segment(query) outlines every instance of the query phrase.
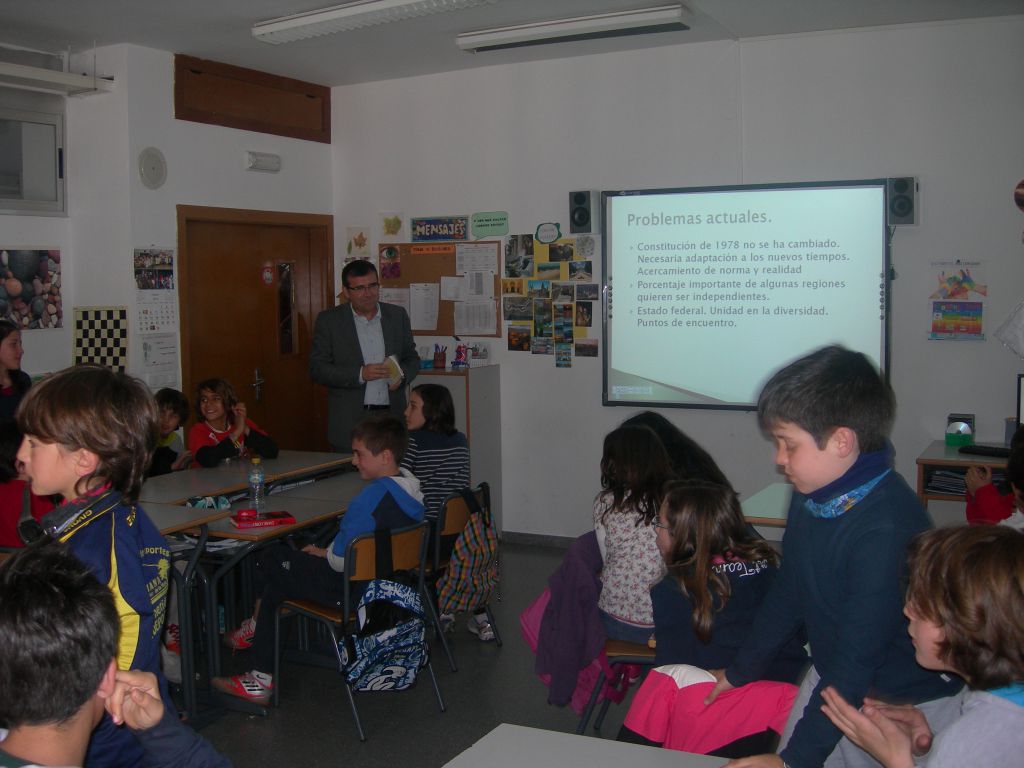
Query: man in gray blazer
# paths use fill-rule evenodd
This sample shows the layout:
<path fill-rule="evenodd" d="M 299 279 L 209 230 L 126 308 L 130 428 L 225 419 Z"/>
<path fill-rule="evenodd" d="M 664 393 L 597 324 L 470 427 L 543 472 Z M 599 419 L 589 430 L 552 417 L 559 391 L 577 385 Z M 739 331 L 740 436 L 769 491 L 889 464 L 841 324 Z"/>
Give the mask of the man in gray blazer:
<path fill-rule="evenodd" d="M 346 265 L 342 273 L 343 294 L 349 303 L 320 312 L 316 320 L 309 360 L 309 372 L 312 380 L 327 387 L 329 391 L 328 438 L 334 450 L 348 453 L 351 449 L 350 432 L 359 421 L 375 412 L 390 412 L 402 418 L 406 405 L 406 386 L 418 374 L 420 358 L 417 353 L 408 316 L 402 307 L 379 302 L 379 281 L 376 269 L 370 261 L 358 260 Z M 403 380 L 394 384 L 388 384 L 389 370 L 384 360 L 393 354 L 403 370 Z"/>

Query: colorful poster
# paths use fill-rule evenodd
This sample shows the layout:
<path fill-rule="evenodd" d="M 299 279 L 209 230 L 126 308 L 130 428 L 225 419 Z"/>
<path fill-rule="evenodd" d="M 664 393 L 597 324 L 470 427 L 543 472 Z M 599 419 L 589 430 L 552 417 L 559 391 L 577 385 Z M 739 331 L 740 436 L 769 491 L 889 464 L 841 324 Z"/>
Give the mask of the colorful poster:
<path fill-rule="evenodd" d="M 440 217 L 410 218 L 410 225 L 411 241 L 416 242 L 443 241 L 463 241 L 468 240 L 469 226 L 469 220 L 467 216 L 450 216 L 446 217 Z"/>
<path fill-rule="evenodd" d="M 590 282 L 593 278 L 593 270 L 592 261 L 587 260 L 585 261 L 570 261 L 568 271 L 568 279 L 573 281 Z"/>
<path fill-rule="evenodd" d="M 933 340 L 984 340 L 982 324 L 983 318 L 983 306 L 981 302 L 954 301 L 933 301 L 932 306 L 932 314 L 931 327 L 929 338 Z"/>
<path fill-rule="evenodd" d="M 501 282 L 501 287 L 502 295 L 523 295 L 524 293 L 523 287 L 524 283 L 524 278 L 503 278 Z"/>
<path fill-rule="evenodd" d="M 507 333 L 507 342 L 509 351 L 530 351 L 531 330 L 530 326 L 520 325 L 509 325 Z"/>
<path fill-rule="evenodd" d="M 511 235 L 506 242 L 505 249 L 505 277 L 532 277 L 534 270 L 534 235 L 524 234 L 526 235 Z"/>
<path fill-rule="evenodd" d="M 983 279 L 983 269 L 980 261 L 955 260 L 932 262 L 933 282 L 928 296 L 930 321 L 928 339 L 933 340 L 985 340 L 984 325 L 985 303 L 988 297 L 988 286 Z"/>
<path fill-rule="evenodd" d="M 50 328 L 62 327 L 61 264 L 61 250 L 47 250 L 8 248 L 0 247 L 0 316 L 25 329 Z"/>

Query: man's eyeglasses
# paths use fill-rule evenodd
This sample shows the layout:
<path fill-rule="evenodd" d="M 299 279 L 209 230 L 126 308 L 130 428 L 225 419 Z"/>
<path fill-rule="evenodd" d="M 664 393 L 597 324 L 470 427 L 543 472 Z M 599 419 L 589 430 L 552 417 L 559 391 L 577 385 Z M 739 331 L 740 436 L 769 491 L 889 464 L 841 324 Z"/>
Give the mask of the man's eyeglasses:
<path fill-rule="evenodd" d="M 346 287 L 346 291 L 357 294 L 363 294 L 367 292 L 374 292 L 378 290 L 380 286 L 379 282 L 375 282 L 369 284 L 356 286 Z"/>
<path fill-rule="evenodd" d="M 671 531 L 671 526 L 663 524 L 657 520 L 652 521 L 652 525 L 657 528 L 662 530 Z"/>

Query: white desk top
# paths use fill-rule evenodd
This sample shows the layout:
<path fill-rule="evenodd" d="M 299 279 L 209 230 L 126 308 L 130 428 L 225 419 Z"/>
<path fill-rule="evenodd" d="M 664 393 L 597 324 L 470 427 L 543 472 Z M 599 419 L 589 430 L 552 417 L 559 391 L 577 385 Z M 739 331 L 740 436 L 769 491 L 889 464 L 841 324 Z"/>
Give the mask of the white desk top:
<path fill-rule="evenodd" d="M 744 518 L 751 524 L 785 528 L 786 524 L 789 506 L 793 490 L 791 485 L 786 482 L 773 483 L 741 502 Z"/>
<path fill-rule="evenodd" d="M 267 511 L 283 510 L 292 514 L 297 521 L 293 524 L 260 528 L 238 529 L 226 516 L 209 523 L 209 533 L 211 538 L 229 538 L 247 541 L 259 541 L 284 535 L 288 533 L 344 514 L 351 499 L 361 491 L 364 483 L 357 474 L 352 473 L 342 476 L 346 479 L 355 478 L 344 484 L 345 493 L 337 492 L 327 499 L 309 498 L 296 494 L 308 486 L 304 486 L 268 496 L 266 500 Z M 243 500 L 232 505 L 231 513 L 248 506 L 248 500 Z M 311 488 L 320 483 L 315 483 L 307 487 Z"/>
<path fill-rule="evenodd" d="M 920 455 L 917 460 L 917 464 L 947 464 L 956 466 L 981 465 L 996 467 L 1004 467 L 1009 459 L 1005 457 L 990 456 L 975 454 L 964 454 L 959 452 L 959 446 L 947 446 L 944 440 L 937 440 L 930 443 Z"/>
<path fill-rule="evenodd" d="M 727 761 L 722 758 L 698 755 L 677 751 L 624 743 L 611 740 L 544 730 L 509 724 L 501 724 L 468 749 L 446 764 L 444 768 L 522 768 L 551 765 L 561 768 L 721 768 Z"/>
<path fill-rule="evenodd" d="M 296 498 L 329 501 L 343 500 L 347 503 L 353 497 L 364 487 L 365 483 L 357 472 L 348 472 L 343 474 L 294 487 L 280 493 L 271 494 L 272 501 L 281 498 Z"/>
<path fill-rule="evenodd" d="M 248 461 L 238 460 L 211 468 L 197 468 L 166 474 L 145 480 L 140 495 L 141 502 L 179 504 L 194 496 L 206 496 L 227 495 L 246 489 L 248 485 Z M 282 450 L 277 458 L 263 461 L 267 483 L 338 468 L 350 462 L 352 457 L 348 454 Z"/>
<path fill-rule="evenodd" d="M 178 505 L 144 502 L 140 505 L 162 534 L 167 535 L 185 530 L 218 520 L 230 514 L 227 510 L 192 508 Z"/>

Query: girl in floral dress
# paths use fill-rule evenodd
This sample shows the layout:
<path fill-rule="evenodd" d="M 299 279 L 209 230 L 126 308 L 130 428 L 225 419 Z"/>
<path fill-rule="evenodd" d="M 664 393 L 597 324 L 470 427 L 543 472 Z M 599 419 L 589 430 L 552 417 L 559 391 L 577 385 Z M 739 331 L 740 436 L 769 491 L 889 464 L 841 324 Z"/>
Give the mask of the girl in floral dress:
<path fill-rule="evenodd" d="M 654 627 L 650 588 L 663 577 L 665 566 L 657 545 L 656 526 L 663 488 L 672 475 L 670 460 L 660 440 L 653 430 L 645 426 L 624 425 L 605 437 L 601 469 L 602 490 L 595 501 L 594 522 L 604 564 L 602 572 L 602 589 L 598 604 L 608 638 L 646 644 Z"/>

